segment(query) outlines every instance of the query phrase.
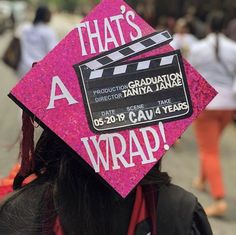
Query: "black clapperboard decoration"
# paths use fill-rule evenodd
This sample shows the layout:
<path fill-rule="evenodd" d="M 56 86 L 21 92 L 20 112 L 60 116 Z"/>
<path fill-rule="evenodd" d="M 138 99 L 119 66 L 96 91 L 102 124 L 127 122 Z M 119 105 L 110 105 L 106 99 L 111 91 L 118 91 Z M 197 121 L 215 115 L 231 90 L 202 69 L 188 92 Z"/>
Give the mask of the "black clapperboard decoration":
<path fill-rule="evenodd" d="M 104 53 L 87 61 L 80 64 L 74 65 L 80 84 L 83 95 L 87 117 L 91 130 L 96 133 L 103 133 L 149 125 L 154 123 L 171 121 L 186 118 L 192 115 L 192 105 L 181 54 L 180 51 L 174 51 L 153 57 L 148 57 L 141 60 L 124 62 L 131 58 L 143 53 L 154 49 L 170 42 L 173 39 L 167 30 L 162 32 L 156 32 L 125 45 Z M 170 106 L 162 101 L 170 102 Z"/>

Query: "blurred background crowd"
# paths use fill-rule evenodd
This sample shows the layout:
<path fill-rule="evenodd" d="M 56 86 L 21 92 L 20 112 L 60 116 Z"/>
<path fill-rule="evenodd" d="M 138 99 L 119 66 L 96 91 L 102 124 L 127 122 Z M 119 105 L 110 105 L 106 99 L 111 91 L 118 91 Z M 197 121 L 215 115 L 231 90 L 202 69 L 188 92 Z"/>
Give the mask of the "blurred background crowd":
<path fill-rule="evenodd" d="M 173 35 L 174 39 L 171 45 L 177 49 L 181 49 L 183 56 L 191 61 L 190 55 L 193 45 L 205 38 L 209 33 L 209 26 L 207 23 L 209 17 L 209 13 L 220 10 L 224 17 L 224 22 L 222 31 L 227 37 L 231 39 L 230 44 L 232 48 L 236 48 L 233 41 L 236 41 L 236 0 L 170 0 L 166 1 L 160 0 L 128 0 L 127 3 L 131 5 L 152 27 L 158 30 L 167 29 Z M 13 35 L 17 33 L 20 25 L 27 25 L 27 22 L 35 22 L 36 17 L 36 23 L 42 23 L 49 26 L 42 27 L 35 32 L 39 34 L 45 35 L 45 29 L 50 37 L 45 40 L 48 40 L 47 50 L 40 49 L 39 55 L 33 55 L 43 57 L 48 51 L 74 27 L 78 24 L 81 19 L 100 1 L 96 0 L 46 0 L 4 1 L 0 0 L 0 55 L 1 58 Z M 17 167 L 15 164 L 17 160 L 17 154 L 19 147 L 19 137 L 21 124 L 19 111 L 16 107 L 7 97 L 8 92 L 17 83 L 19 75 L 14 71 L 10 69 L 0 61 L 0 163 L 0 178 L 7 177 L 13 166 Z M 177 144 L 166 154 L 163 169 L 168 171 L 173 178 L 173 181 L 178 184 L 197 195 L 201 203 L 206 206 L 212 203 L 212 199 L 207 192 L 209 188 L 205 187 L 198 173 L 202 163 L 199 163 L 199 154 L 197 140 L 194 134 L 194 128 L 191 126 Z M 236 177 L 235 142 L 236 130 L 233 121 L 230 120 L 224 128 L 224 132 L 218 145 L 221 157 L 222 179 L 224 182 L 224 199 L 227 203 L 227 212 L 219 218 L 209 218 L 215 235 L 235 235 L 236 227 Z M 36 10 L 39 5 L 47 5 L 50 12 L 42 8 L 38 14 L 38 19 L 35 15 Z M 26 33 L 36 29 L 32 26 L 27 26 L 21 31 Z M 227 76 L 231 77 L 226 70 L 224 64 L 221 69 Z M 30 46 L 25 44 L 26 49 L 28 49 L 27 58 L 29 61 Z M 206 127 L 200 127 L 207 133 L 208 123 Z M 221 59 L 217 62 L 221 64 Z M 232 70 L 236 71 L 236 66 Z M 222 199 L 222 196 L 216 199 Z"/>
<path fill-rule="evenodd" d="M 229 22 L 235 18 L 236 6 L 236 2 L 233 0 L 206 0 L 208 1 L 200 0 L 171 0 L 167 1 L 159 0 L 128 0 L 127 2 L 152 26 L 155 28 L 168 28 L 171 33 L 175 33 L 175 27 L 176 23 L 179 18 L 184 18 L 187 22 L 190 28 L 190 32 L 200 39 L 206 35 L 207 31 L 205 22 L 209 11 L 220 10 L 224 12 L 226 16 L 226 21 Z M 32 17 L 34 12 L 33 9 L 39 4 L 46 4 L 51 8 L 53 12 L 69 12 L 67 13 L 83 16 L 87 15 L 90 10 L 100 1 L 98 0 L 44 0 L 34 0 L 16 1 L 14 0 L 8 1 L 0 0 L 0 33 L 3 33 L 6 29 L 13 28 L 15 24 L 17 24 L 28 18 Z M 229 34 L 236 34 L 232 24 L 235 25 L 235 22 L 231 22 L 229 26 Z"/>

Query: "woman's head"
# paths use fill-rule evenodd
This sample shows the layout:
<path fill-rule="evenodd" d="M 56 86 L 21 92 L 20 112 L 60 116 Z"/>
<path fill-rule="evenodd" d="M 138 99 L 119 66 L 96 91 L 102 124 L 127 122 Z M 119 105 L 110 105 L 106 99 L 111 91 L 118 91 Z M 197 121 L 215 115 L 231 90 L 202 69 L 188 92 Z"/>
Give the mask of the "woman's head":
<path fill-rule="evenodd" d="M 190 26 L 188 22 L 185 18 L 181 18 L 177 20 L 175 28 L 175 32 L 180 34 L 184 34 L 189 33 L 190 29 Z"/>
<path fill-rule="evenodd" d="M 38 214 L 37 219 L 44 218 L 50 218 L 43 223 L 39 220 L 35 221 L 36 225 L 30 224 L 34 230 L 42 229 L 51 232 L 53 228 L 53 223 L 56 217 L 60 218 L 60 223 L 63 229 L 64 234 L 89 234 L 93 235 L 113 234 L 118 228 L 116 219 L 114 212 L 119 210 L 126 224 L 124 230 L 129 223 L 130 213 L 132 212 L 134 196 L 134 191 L 124 200 L 102 180 L 101 180 L 91 168 L 81 160 L 79 156 L 58 137 L 49 130 L 43 132 L 36 145 L 32 159 L 34 162 L 31 172 L 37 174 L 38 178 L 30 184 L 22 188 L 16 195 L 22 194 L 22 197 L 11 198 L 7 201 L 14 206 L 16 201 L 22 210 L 26 210 L 26 214 Z M 140 183 L 143 187 L 148 189 L 144 193 L 149 193 L 149 187 L 145 186 L 152 184 L 156 185 L 156 189 L 163 185 L 169 184 L 170 180 L 168 174 L 159 172 L 160 162 L 144 178 Z M 25 207 L 26 202 L 31 198 L 32 193 L 36 193 L 37 197 L 36 205 L 42 205 L 38 211 L 38 207 L 34 209 Z M 26 235 L 35 233 L 23 233 Z"/>
<path fill-rule="evenodd" d="M 215 12 L 211 12 L 208 16 L 207 19 L 208 25 L 210 29 L 211 32 L 218 33 L 222 32 L 223 28 L 224 30 L 225 22 L 225 17 L 223 12 L 219 11 L 213 11 Z"/>
<path fill-rule="evenodd" d="M 37 8 L 35 16 L 33 23 L 35 24 L 40 23 L 46 23 L 50 22 L 51 18 L 51 12 L 47 6 L 41 6 Z"/>

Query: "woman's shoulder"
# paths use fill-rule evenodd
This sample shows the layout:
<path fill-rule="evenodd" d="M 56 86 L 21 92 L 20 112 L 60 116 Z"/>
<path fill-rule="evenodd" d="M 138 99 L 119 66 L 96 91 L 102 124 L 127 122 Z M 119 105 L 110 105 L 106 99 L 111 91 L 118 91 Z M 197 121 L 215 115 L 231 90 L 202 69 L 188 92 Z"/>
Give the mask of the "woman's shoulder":
<path fill-rule="evenodd" d="M 168 207 L 178 207 L 180 203 L 181 204 L 181 208 L 187 207 L 189 211 L 193 211 L 195 207 L 198 202 L 197 198 L 190 192 L 177 185 L 171 184 L 163 186 L 162 186 L 159 191 L 158 202 L 160 202 L 159 206 L 165 205 Z"/>
<path fill-rule="evenodd" d="M 159 214 L 158 226 L 161 231 L 163 231 L 163 234 L 180 234 L 182 235 L 197 234 L 197 231 L 203 231 L 206 233 L 201 233 L 199 234 L 212 235 L 212 232 L 206 215 L 204 211 L 197 198 L 190 192 L 176 185 L 170 184 L 171 185 L 161 187 L 159 192 L 157 213 Z M 162 233 L 159 234 L 162 235 Z"/>
<path fill-rule="evenodd" d="M 9 195 L 5 200 L 1 202 L 0 207 L 0 234 L 27 234 L 25 231 L 30 231 L 30 234 L 38 234 L 39 228 L 36 223 L 39 218 L 39 212 L 43 207 L 43 203 L 44 193 L 46 192 L 50 185 L 48 182 L 41 182 L 36 180 L 36 182 L 33 182 L 19 190 L 16 191 Z"/>

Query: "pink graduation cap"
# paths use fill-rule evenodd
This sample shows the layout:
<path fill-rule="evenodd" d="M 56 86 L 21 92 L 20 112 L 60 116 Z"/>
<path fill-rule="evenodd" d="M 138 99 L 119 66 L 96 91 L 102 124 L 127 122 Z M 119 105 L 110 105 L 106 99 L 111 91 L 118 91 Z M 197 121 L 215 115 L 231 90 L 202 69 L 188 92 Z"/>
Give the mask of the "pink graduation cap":
<path fill-rule="evenodd" d="M 9 96 L 41 125 L 50 129 L 74 150 L 82 159 L 123 197 L 126 197 L 129 193 L 183 133 L 186 129 L 213 98 L 216 94 L 215 90 L 182 58 L 179 51 L 174 51 L 168 44 L 172 38 L 168 31 L 156 32 L 123 1 L 119 0 L 104 0 L 41 61 L 29 71 L 26 75 L 12 90 Z"/>

